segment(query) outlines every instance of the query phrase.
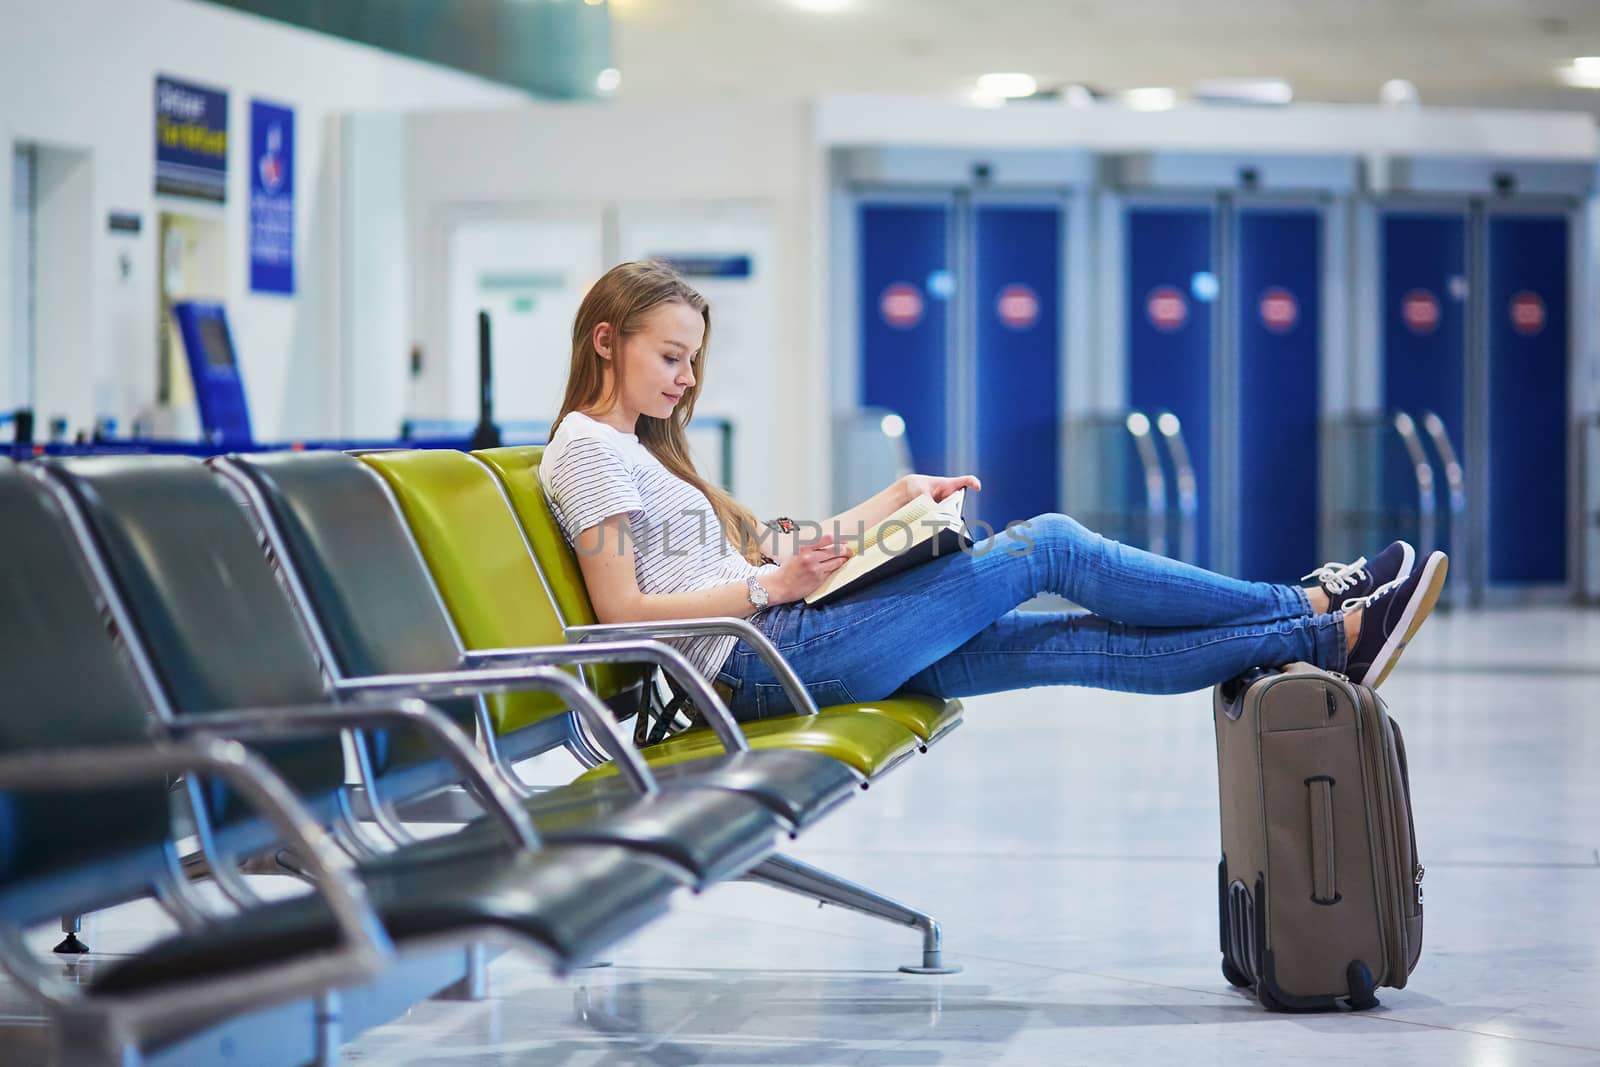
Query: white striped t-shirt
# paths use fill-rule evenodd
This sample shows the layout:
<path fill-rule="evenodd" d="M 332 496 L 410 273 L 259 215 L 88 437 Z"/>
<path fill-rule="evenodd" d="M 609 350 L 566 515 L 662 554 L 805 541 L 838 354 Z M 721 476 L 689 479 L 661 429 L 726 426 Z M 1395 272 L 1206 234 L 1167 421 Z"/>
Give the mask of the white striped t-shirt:
<path fill-rule="evenodd" d="M 776 565 L 753 566 L 731 546 L 706 495 L 670 472 L 631 434 L 625 433 L 574 410 L 563 418 L 542 456 L 539 472 L 543 490 L 569 544 L 575 547 L 578 534 L 617 514 L 628 514 L 638 589 L 646 595 L 701 590 L 777 570 Z M 705 677 L 713 680 L 738 640 L 732 634 L 670 640 Z M 618 546 L 608 541 L 601 551 L 616 551 Z"/>

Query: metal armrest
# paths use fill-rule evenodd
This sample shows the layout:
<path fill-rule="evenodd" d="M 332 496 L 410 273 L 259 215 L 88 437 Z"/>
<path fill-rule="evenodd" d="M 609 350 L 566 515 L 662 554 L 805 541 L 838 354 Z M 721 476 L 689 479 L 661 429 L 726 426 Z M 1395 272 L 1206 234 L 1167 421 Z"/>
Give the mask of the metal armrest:
<path fill-rule="evenodd" d="M 643 795 L 660 791 L 654 776 L 640 754 L 617 735 L 610 709 L 580 682 L 565 672 L 527 658 L 524 666 L 360 677 L 336 681 L 338 693 L 366 698 L 400 694 L 432 698 L 474 696 L 490 693 L 535 690 L 559 693 L 595 732 L 631 786 Z"/>
<path fill-rule="evenodd" d="M 814 715 L 818 713 L 817 706 L 798 675 L 767 636 L 748 620 L 728 617 L 630 623 L 598 624 L 567 627 L 564 632 L 570 641 L 583 642 L 591 639 L 630 638 L 652 638 L 732 634 L 744 639 L 761 657 L 782 685 L 793 707 L 801 714 Z"/>
<path fill-rule="evenodd" d="M 707 723 L 726 751 L 748 751 L 750 746 L 728 707 L 681 652 L 657 640 L 620 640 L 582 644 L 487 650 L 465 653 L 468 665 L 483 665 L 471 673 L 480 676 L 494 669 L 493 664 L 500 662 L 547 665 L 565 665 L 589 663 L 624 663 L 643 662 L 655 664 L 679 682 L 687 692 L 692 703 L 705 713 Z"/>
<path fill-rule="evenodd" d="M 289 787 L 264 760 L 233 740 L 199 738 L 175 743 L 50 750 L 0 757 L 0 789 L 38 791 L 76 789 L 100 785 L 132 784 L 164 776 L 202 772 L 226 779 L 279 833 L 315 877 L 315 891 L 323 896 L 357 965 L 365 972 L 376 973 L 393 953 L 393 945 L 372 908 L 351 859 L 337 847 Z"/>
<path fill-rule="evenodd" d="M 261 740 L 328 733 L 345 729 L 413 727 L 430 741 L 455 767 L 512 844 L 533 851 L 540 846 L 529 817 L 507 785 L 443 713 L 420 700 L 402 698 L 389 705 L 334 704 L 242 709 L 178 717 L 168 722 L 171 730 L 192 734 L 212 734 L 234 739 Z"/>

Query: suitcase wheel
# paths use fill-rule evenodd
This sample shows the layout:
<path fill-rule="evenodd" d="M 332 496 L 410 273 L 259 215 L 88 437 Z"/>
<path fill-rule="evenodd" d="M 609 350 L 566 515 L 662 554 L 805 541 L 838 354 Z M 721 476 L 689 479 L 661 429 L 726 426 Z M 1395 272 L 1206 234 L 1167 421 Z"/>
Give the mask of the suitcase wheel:
<path fill-rule="evenodd" d="M 1221 970 L 1224 977 L 1232 986 L 1242 988 L 1249 987 L 1252 983 L 1251 979 L 1237 968 L 1229 958 L 1224 957 L 1221 962 Z"/>
<path fill-rule="evenodd" d="M 1347 967 L 1347 982 L 1350 993 L 1349 1005 L 1352 1010 L 1363 1011 L 1377 1006 L 1379 1002 L 1375 995 L 1376 983 L 1368 966 L 1362 960 L 1354 960 Z"/>

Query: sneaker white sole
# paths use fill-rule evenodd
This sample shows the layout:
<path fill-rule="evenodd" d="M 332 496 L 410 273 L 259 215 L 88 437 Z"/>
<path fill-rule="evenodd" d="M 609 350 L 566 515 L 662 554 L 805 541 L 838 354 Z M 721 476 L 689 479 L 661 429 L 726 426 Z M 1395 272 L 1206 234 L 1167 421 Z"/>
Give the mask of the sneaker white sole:
<path fill-rule="evenodd" d="M 1381 685 L 1392 670 L 1402 653 L 1433 609 L 1442 590 L 1448 570 L 1448 558 L 1442 553 L 1433 553 L 1424 564 L 1423 575 L 1406 606 L 1398 626 L 1382 647 L 1363 680 L 1364 684 L 1374 689 Z"/>

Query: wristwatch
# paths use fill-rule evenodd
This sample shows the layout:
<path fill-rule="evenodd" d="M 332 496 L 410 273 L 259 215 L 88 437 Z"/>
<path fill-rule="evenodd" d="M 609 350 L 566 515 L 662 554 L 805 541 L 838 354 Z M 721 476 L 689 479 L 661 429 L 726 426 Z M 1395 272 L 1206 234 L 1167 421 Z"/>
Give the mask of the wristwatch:
<path fill-rule="evenodd" d="M 752 605 L 759 609 L 768 606 L 769 600 L 767 592 L 755 576 L 751 575 L 747 578 L 747 582 L 749 599 Z"/>

